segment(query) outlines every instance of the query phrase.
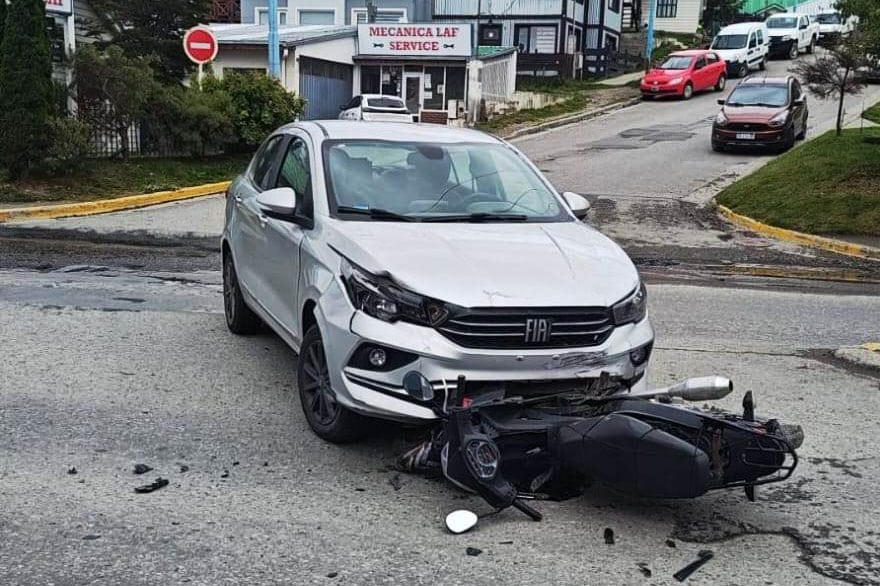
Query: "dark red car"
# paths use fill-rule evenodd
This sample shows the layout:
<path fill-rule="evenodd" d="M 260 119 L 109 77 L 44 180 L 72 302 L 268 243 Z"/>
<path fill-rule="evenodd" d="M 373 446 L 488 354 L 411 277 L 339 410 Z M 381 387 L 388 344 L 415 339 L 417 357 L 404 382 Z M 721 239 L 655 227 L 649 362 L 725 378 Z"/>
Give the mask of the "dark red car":
<path fill-rule="evenodd" d="M 722 107 L 713 124 L 712 135 L 712 149 L 720 152 L 733 147 L 754 147 L 784 150 L 792 147 L 798 139 L 806 137 L 809 116 L 806 97 L 798 80 L 792 76 L 779 77 L 753 77 L 742 80 L 726 100 L 718 100 Z"/>
<path fill-rule="evenodd" d="M 675 96 L 690 100 L 695 92 L 712 89 L 723 92 L 727 79 L 726 64 L 715 52 L 706 50 L 686 50 L 670 54 L 664 62 L 650 71 L 642 80 L 640 86 L 643 97 Z"/>

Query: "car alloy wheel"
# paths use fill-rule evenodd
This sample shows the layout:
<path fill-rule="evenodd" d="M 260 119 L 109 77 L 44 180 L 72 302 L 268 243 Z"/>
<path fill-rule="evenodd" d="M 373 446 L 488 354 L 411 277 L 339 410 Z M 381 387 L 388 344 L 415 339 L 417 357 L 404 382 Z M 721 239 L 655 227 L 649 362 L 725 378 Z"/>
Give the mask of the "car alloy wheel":
<path fill-rule="evenodd" d="M 719 91 L 719 92 L 724 90 L 726 86 L 726 76 L 722 73 L 719 77 L 715 85 L 715 91 Z"/>
<path fill-rule="evenodd" d="M 330 386 L 330 377 L 322 341 L 318 341 L 305 348 L 302 369 L 303 379 L 301 383 L 300 391 L 303 395 L 303 405 L 309 412 L 314 421 L 323 426 L 331 425 L 339 414 L 340 407 Z"/>
<path fill-rule="evenodd" d="M 243 297 L 234 262 L 231 253 L 227 252 L 223 259 L 223 289 L 224 311 L 227 326 L 230 331 L 239 335 L 248 335 L 258 333 L 263 325 L 260 319 L 246 304 Z"/>
<path fill-rule="evenodd" d="M 799 53 L 798 46 L 796 41 L 792 41 L 790 44 L 789 54 L 789 58 L 793 60 L 797 58 Z"/>
<path fill-rule="evenodd" d="M 689 82 L 687 83 L 686 83 L 684 87 L 682 96 L 684 100 L 689 100 L 693 95 L 693 85 Z"/>

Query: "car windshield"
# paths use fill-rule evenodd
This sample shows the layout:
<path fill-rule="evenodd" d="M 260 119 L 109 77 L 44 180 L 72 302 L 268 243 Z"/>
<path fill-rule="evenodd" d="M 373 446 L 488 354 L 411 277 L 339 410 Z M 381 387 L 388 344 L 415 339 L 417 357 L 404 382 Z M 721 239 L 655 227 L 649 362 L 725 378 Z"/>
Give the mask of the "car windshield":
<path fill-rule="evenodd" d="M 693 58 L 689 56 L 676 56 L 671 56 L 659 66 L 659 69 L 668 70 L 683 70 L 688 69 Z"/>
<path fill-rule="evenodd" d="M 556 197 L 536 172 L 513 150 L 501 144 L 452 144 L 366 140 L 326 141 L 324 151 L 325 171 L 331 208 L 341 219 L 364 220 L 404 219 L 414 221 L 567 221 L 571 218 L 562 207 Z"/>
<path fill-rule="evenodd" d="M 718 50 L 740 49 L 745 47 L 748 39 L 747 35 L 719 35 L 714 38 L 711 48 Z"/>
<path fill-rule="evenodd" d="M 367 106 L 371 108 L 394 109 L 405 109 L 406 107 L 401 99 L 392 97 L 386 97 L 373 97 L 367 98 Z"/>
<path fill-rule="evenodd" d="M 817 19 L 820 24 L 840 24 L 841 22 L 840 16 L 836 13 L 826 13 L 817 15 Z"/>
<path fill-rule="evenodd" d="M 735 107 L 740 106 L 750 106 L 781 107 L 786 105 L 788 101 L 788 90 L 786 85 L 745 84 L 738 86 L 726 101 L 726 105 Z"/>
<path fill-rule="evenodd" d="M 797 28 L 797 18 L 793 17 L 782 17 L 778 18 L 772 18 L 767 20 L 766 23 L 767 27 L 771 29 L 790 29 Z"/>

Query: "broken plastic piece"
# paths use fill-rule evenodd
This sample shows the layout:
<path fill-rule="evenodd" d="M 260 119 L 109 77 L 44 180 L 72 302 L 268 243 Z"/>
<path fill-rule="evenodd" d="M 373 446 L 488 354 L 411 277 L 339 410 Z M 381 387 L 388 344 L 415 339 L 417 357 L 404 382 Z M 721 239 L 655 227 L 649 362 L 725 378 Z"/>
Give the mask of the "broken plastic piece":
<path fill-rule="evenodd" d="M 697 570 L 714 557 L 714 553 L 708 550 L 699 551 L 699 558 L 695 561 L 689 564 L 674 574 L 673 576 L 677 581 L 682 582 L 692 575 Z"/>
<path fill-rule="evenodd" d="M 445 521 L 448 530 L 455 534 L 460 534 L 470 530 L 477 524 L 478 518 L 476 514 L 468 510 L 457 510 L 448 514 Z"/>
<path fill-rule="evenodd" d="M 137 487 L 133 490 L 137 493 L 143 494 L 144 493 L 149 493 L 160 489 L 168 485 L 169 481 L 166 479 L 160 477 L 150 484 Z"/>
<path fill-rule="evenodd" d="M 133 469 L 134 474 L 139 475 L 149 472 L 153 470 L 153 468 L 147 465 L 139 463 L 134 466 L 134 471 Z"/>
<path fill-rule="evenodd" d="M 606 544 L 612 545 L 615 543 L 614 534 L 613 530 L 610 528 L 605 528 L 604 533 L 604 539 Z"/>

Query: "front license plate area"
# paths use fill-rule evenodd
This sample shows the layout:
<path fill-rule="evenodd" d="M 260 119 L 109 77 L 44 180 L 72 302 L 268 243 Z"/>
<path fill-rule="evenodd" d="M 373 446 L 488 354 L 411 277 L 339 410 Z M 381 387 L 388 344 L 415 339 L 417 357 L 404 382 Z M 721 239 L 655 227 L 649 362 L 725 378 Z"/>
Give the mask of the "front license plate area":
<path fill-rule="evenodd" d="M 737 133 L 736 135 L 736 139 L 739 140 L 755 140 L 755 134 L 753 133 Z"/>

